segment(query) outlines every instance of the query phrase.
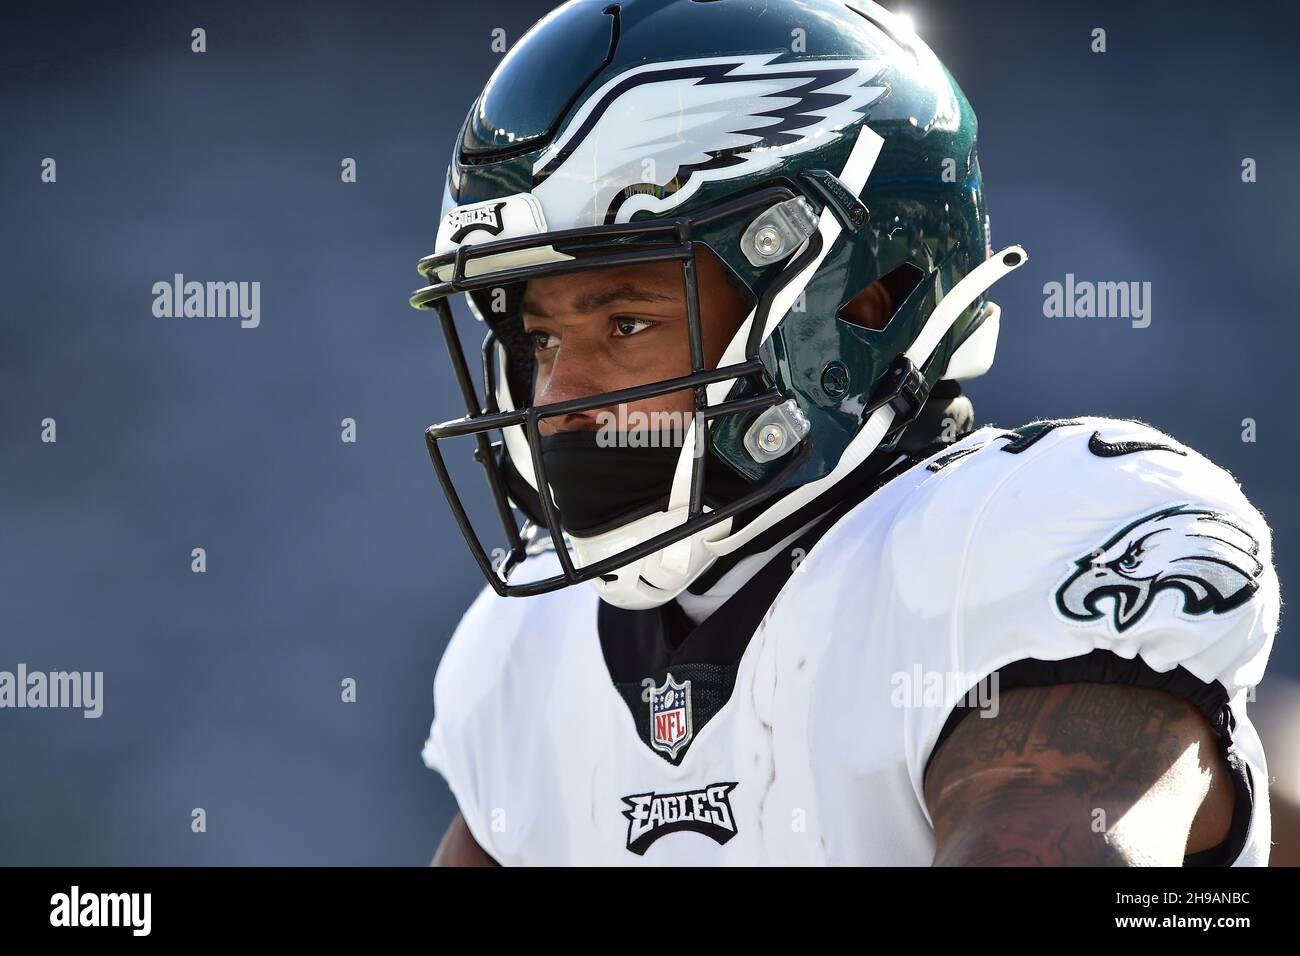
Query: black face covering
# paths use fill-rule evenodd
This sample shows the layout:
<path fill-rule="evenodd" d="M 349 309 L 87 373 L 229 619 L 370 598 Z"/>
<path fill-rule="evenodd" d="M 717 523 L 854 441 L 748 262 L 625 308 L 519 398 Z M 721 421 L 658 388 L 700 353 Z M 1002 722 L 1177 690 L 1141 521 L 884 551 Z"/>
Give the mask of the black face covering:
<path fill-rule="evenodd" d="M 634 442 L 649 443 L 651 435 L 587 431 L 561 432 L 541 437 L 541 452 L 565 531 L 581 536 L 592 535 L 666 508 L 681 448 L 660 435 L 659 447 L 631 447 Z M 753 488 L 710 451 L 706 452 L 704 502 L 714 509 L 736 499 Z"/>

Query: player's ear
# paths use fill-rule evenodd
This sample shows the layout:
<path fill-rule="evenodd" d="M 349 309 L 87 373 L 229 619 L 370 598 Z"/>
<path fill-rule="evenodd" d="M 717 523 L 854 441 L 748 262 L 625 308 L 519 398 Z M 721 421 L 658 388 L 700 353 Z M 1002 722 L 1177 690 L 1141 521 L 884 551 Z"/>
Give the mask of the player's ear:
<path fill-rule="evenodd" d="M 909 262 L 905 262 L 861 291 L 840 309 L 837 315 L 842 320 L 876 331 L 884 329 L 899 307 L 917 286 L 924 275 L 921 269 Z"/>
<path fill-rule="evenodd" d="M 851 323 L 870 329 L 879 331 L 885 327 L 894 310 L 894 303 L 888 287 L 882 280 L 877 280 L 860 292 L 839 310 L 838 317 Z"/>

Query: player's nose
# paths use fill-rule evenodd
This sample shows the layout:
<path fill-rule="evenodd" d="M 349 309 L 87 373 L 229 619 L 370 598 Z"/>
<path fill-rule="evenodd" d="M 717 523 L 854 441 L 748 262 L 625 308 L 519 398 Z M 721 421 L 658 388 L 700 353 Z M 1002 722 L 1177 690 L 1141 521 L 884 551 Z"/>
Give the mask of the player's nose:
<path fill-rule="evenodd" d="M 562 344 L 557 349 L 545 372 L 539 372 L 535 388 L 535 405 L 547 406 L 585 399 L 608 389 L 601 387 L 589 356 Z M 599 427 L 597 419 L 600 409 L 570 411 L 541 419 L 538 424 L 542 434 L 551 434 L 560 431 L 594 430 Z"/>

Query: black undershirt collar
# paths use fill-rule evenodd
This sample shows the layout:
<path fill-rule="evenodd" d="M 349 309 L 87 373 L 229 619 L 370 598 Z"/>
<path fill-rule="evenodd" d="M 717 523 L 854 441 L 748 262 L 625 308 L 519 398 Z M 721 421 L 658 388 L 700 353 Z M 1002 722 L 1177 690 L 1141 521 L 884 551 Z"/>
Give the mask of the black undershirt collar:
<path fill-rule="evenodd" d="M 914 455 L 897 462 L 865 486 L 857 484 L 857 494 L 843 496 L 819 520 L 775 554 L 739 590 L 697 626 L 674 600 L 655 608 L 633 611 L 598 602 L 597 628 L 603 654 L 610 677 L 632 713 L 643 742 L 670 763 L 679 764 L 689 750 L 689 742 L 673 756 L 652 746 L 648 686 L 662 687 L 670 673 L 676 682 L 691 681 L 693 737 L 726 704 L 732 693 L 740 659 L 763 618 L 795 568 L 793 551 L 800 548 L 806 556 L 829 529 L 874 491 L 922 460 Z"/>

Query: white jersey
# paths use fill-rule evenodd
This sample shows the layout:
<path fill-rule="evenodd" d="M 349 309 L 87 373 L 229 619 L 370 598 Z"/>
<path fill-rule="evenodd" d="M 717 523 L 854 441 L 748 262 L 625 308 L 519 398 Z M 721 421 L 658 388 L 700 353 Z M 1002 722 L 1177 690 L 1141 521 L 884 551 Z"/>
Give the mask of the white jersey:
<path fill-rule="evenodd" d="M 1246 699 L 1262 675 L 1279 616 L 1279 595 L 1267 526 L 1228 473 L 1161 433 L 1134 422 L 1086 418 L 1006 429 L 983 428 L 903 473 L 848 511 L 797 564 L 739 655 L 731 692 L 701 727 L 689 679 L 648 673 L 640 703 L 615 689 L 597 635 L 598 596 L 584 585 L 524 600 L 480 594 L 454 634 L 435 679 L 435 717 L 422 757 L 446 777 L 474 839 L 501 864 L 775 864 L 930 865 L 936 845 L 923 794 L 923 771 L 956 708 L 982 700 L 961 695 L 991 675 L 1037 684 L 1119 680 L 1168 690 L 1191 699 L 1217 730 L 1238 793 L 1229 858 L 1235 865 L 1266 865 L 1270 838 L 1265 755 L 1246 713 Z M 530 577 L 556 573 L 553 554 L 523 564 Z"/>

